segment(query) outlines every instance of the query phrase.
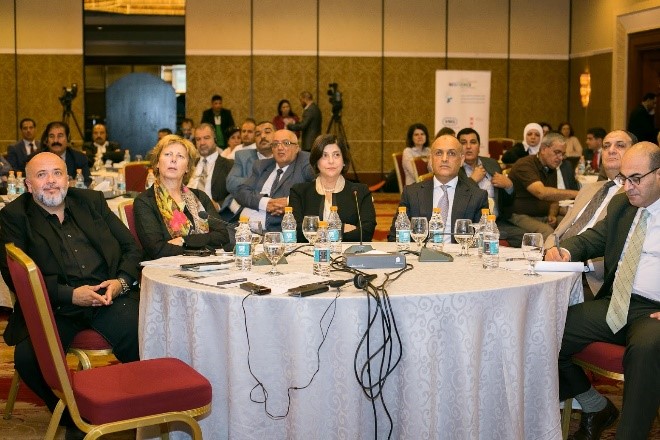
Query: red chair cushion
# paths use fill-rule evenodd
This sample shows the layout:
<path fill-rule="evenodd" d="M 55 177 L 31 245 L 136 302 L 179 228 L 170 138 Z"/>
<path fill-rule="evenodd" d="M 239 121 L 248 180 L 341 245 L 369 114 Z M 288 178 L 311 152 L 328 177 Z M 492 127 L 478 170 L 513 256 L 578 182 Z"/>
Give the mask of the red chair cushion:
<path fill-rule="evenodd" d="M 172 358 L 156 359 L 120 364 L 80 371 L 73 374 L 72 387 L 81 416 L 91 424 L 100 424 L 174 411 L 183 411 L 198 408 L 210 404 L 212 395 L 211 385 L 206 378 L 182 361 Z"/>
<path fill-rule="evenodd" d="M 108 341 L 99 333 L 92 329 L 85 329 L 78 333 L 77 333 L 72 342 L 71 347 L 84 350 L 107 350 L 112 348 Z"/>
<path fill-rule="evenodd" d="M 575 358 L 591 364 L 605 370 L 622 374 L 624 373 L 622 363 L 625 350 L 625 347 L 620 345 L 603 342 L 593 342 L 586 347 L 580 352 L 574 355 Z"/>

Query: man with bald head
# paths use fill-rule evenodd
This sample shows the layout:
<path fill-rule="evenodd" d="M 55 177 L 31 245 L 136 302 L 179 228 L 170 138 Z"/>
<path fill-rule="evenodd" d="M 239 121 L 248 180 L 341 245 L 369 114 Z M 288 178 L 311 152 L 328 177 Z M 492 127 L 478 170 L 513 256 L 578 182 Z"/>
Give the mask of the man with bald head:
<path fill-rule="evenodd" d="M 488 193 L 478 187 L 476 183 L 463 174 L 459 174 L 464 158 L 463 145 L 452 135 L 443 135 L 435 139 L 431 147 L 431 159 L 434 176 L 432 180 L 421 182 L 406 186 L 401 197 L 400 206 L 405 206 L 409 217 L 424 217 L 430 219 L 434 207 L 440 207 L 442 216 L 445 226 L 445 233 L 451 233 L 456 219 L 470 219 L 475 223 L 480 220 L 481 209 L 488 208 Z M 395 241 L 396 233 L 395 222 L 397 218 L 395 214 L 387 241 Z"/>
<path fill-rule="evenodd" d="M 26 183 L 28 191 L 0 210 L 0 269 L 5 282 L 14 290 L 7 264 L 4 244 L 12 242 L 33 259 L 42 272 L 63 348 L 67 350 L 76 334 L 85 328 L 95 328 L 113 347 L 114 355 L 122 362 L 139 360 L 137 332 L 139 294 L 136 282 L 139 275 L 138 267 L 142 254 L 129 230 L 109 208 L 101 192 L 68 187 L 67 164 L 57 155 L 47 151 L 34 156 L 26 165 Z M 14 357 L 16 369 L 25 383 L 43 400 L 52 412 L 58 400 L 44 380 L 39 368 L 18 301 L 3 335 L 8 345 L 15 345 Z M 71 423 L 70 417 L 62 417 L 63 424 Z"/>
<path fill-rule="evenodd" d="M 258 160 L 254 163 L 250 177 L 239 186 L 235 196 L 237 202 L 244 208 L 240 215 L 246 216 L 253 220 L 261 220 L 265 231 L 281 231 L 281 221 L 284 209 L 288 204 L 288 198 L 290 189 L 294 184 L 312 181 L 315 176 L 309 160 L 309 152 L 301 151 L 295 133 L 287 129 L 275 131 L 271 145 L 272 158 Z"/>
<path fill-rule="evenodd" d="M 594 300 L 569 307 L 559 358 L 559 390 L 560 400 L 575 396 L 582 407 L 582 417 L 579 430 L 573 439 L 598 439 L 603 430 L 616 422 L 619 412 L 612 403 L 593 388 L 583 370 L 572 362 L 572 356 L 592 342 L 601 341 L 626 346 L 623 364 L 625 379 L 622 416 L 617 428 L 616 439 L 639 440 L 647 438 L 660 404 L 660 284 L 657 279 L 660 266 L 660 157 L 660 147 L 649 142 L 641 142 L 629 148 L 623 155 L 621 167 L 616 179 L 626 193 L 614 196 L 608 205 L 606 216 L 590 229 L 561 242 L 561 253 L 555 246 L 547 251 L 546 261 L 584 261 L 597 257 L 604 257 L 604 281 Z"/>

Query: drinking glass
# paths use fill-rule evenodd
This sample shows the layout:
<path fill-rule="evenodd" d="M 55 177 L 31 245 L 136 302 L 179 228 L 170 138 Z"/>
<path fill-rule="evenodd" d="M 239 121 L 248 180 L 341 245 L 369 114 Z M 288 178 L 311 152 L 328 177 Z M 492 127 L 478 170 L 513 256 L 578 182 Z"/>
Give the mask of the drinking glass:
<path fill-rule="evenodd" d="M 308 241 L 313 247 L 316 241 L 319 224 L 319 216 L 304 216 L 302 224 L 302 228 L 303 234 Z"/>
<path fill-rule="evenodd" d="M 271 275 L 283 275 L 276 268 L 278 262 L 284 254 L 285 246 L 282 233 L 278 232 L 267 232 L 264 237 L 264 253 L 271 262 L 272 266 L 271 270 L 266 274 Z"/>
<path fill-rule="evenodd" d="M 263 236 L 263 226 L 261 221 L 257 220 L 248 221 L 248 225 L 252 234 L 251 241 L 251 255 L 254 256 L 257 245 L 261 243 L 261 240 Z"/>
<path fill-rule="evenodd" d="M 418 251 L 420 253 L 423 241 L 427 238 L 428 234 L 428 220 L 424 217 L 413 217 L 411 220 L 411 236 L 418 246 Z"/>
<path fill-rule="evenodd" d="M 535 264 L 543 258 L 544 242 L 542 234 L 538 233 L 524 233 L 522 240 L 522 249 L 524 257 L 529 262 L 528 271 L 523 275 L 530 276 L 541 276 L 535 270 Z"/>
<path fill-rule="evenodd" d="M 457 256 L 461 257 L 465 257 L 469 256 L 468 249 L 468 243 L 474 234 L 474 230 L 472 226 L 472 221 L 469 219 L 457 219 L 455 223 L 454 232 L 454 236 L 456 240 L 461 246 L 461 251 Z"/>

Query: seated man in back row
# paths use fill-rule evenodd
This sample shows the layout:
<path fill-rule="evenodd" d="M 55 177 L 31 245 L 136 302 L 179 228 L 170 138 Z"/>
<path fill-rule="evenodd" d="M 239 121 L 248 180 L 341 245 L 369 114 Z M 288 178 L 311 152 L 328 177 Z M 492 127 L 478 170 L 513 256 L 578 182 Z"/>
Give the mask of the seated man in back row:
<path fill-rule="evenodd" d="M 405 206 L 409 217 L 424 217 L 430 219 L 434 207 L 440 207 L 440 211 L 445 227 L 445 234 L 452 233 L 456 219 L 469 219 L 476 223 L 481 219 L 481 209 L 488 208 L 488 193 L 484 190 L 479 188 L 476 183 L 464 175 L 459 174 L 464 158 L 463 146 L 453 135 L 443 135 L 435 139 L 431 147 L 431 159 L 434 176 L 432 180 L 425 181 L 406 186 L 401 197 L 400 206 Z M 395 224 L 397 215 L 395 214 L 388 237 L 388 241 L 392 242 L 396 240 L 396 229 Z"/>

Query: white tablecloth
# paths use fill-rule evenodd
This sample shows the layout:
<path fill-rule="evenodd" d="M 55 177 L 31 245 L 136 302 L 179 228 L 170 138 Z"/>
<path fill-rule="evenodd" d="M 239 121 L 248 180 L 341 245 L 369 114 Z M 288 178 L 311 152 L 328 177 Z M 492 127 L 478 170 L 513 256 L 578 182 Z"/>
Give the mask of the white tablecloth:
<path fill-rule="evenodd" d="M 386 381 L 383 398 L 393 419 L 393 439 L 560 439 L 557 361 L 570 294 L 582 296 L 579 273 L 545 273 L 540 277 L 524 277 L 521 272 L 503 270 L 487 271 L 467 260 L 457 258 L 454 263 L 418 263 L 416 257 L 407 258 L 416 267 L 388 288 L 403 348 L 401 362 Z M 246 293 L 237 289 L 211 290 L 171 276 L 175 270 L 151 267 L 143 270 L 140 312 L 140 342 L 142 359 L 171 356 L 184 360 L 207 377 L 213 385 L 213 411 L 200 422 L 206 439 L 374 439 L 374 417 L 371 404 L 357 384 L 353 366 L 356 349 L 366 328 L 368 299 L 352 285 L 343 288 L 327 338 L 320 352 L 320 370 L 307 390 L 292 391 L 288 418 L 273 421 L 265 414 L 263 406 L 250 401 L 250 392 L 256 383 L 248 370 L 246 333 L 241 302 Z M 316 350 L 322 339 L 318 321 L 334 297 L 333 291 L 306 298 L 279 296 L 251 296 L 245 303 L 251 348 L 250 367 L 268 390 L 268 410 L 275 415 L 287 412 L 287 387 L 306 385 L 317 366 Z M 290 264 L 278 266 L 284 272 L 311 271 L 310 257 L 288 257 Z M 389 428 L 382 405 L 377 402 L 378 438 L 386 438 Z M 520 251 L 505 249 L 504 256 Z M 266 272 L 267 266 L 252 269 Z"/>

